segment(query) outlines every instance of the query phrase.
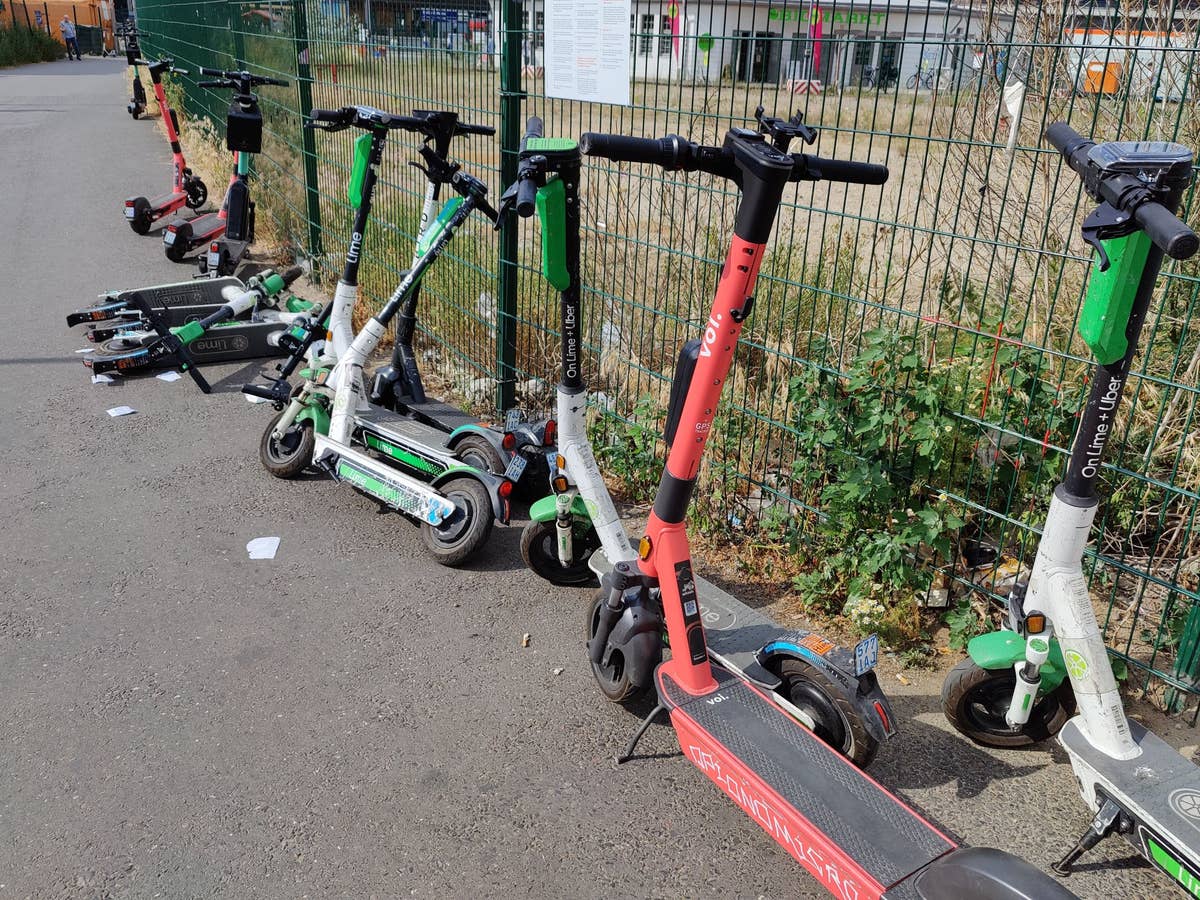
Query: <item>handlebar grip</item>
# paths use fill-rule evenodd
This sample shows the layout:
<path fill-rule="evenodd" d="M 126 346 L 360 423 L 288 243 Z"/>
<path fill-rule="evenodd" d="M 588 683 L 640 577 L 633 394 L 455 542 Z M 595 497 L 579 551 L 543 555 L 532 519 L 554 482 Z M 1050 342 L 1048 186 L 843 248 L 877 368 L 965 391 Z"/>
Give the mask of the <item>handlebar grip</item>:
<path fill-rule="evenodd" d="M 1200 241 L 1195 232 L 1163 206 L 1153 202 L 1146 202 L 1137 208 L 1134 217 L 1154 243 L 1173 259 L 1182 260 L 1190 258 L 1200 250 Z"/>
<path fill-rule="evenodd" d="M 264 78 L 261 83 L 265 85 L 284 86 L 289 86 L 290 83 L 287 80 L 270 78 Z"/>
<path fill-rule="evenodd" d="M 534 214 L 536 206 L 536 196 L 538 187 L 535 181 L 530 178 L 519 180 L 516 203 L 516 212 L 523 218 L 527 218 Z"/>
<path fill-rule="evenodd" d="M 213 76 L 220 76 L 224 77 L 227 74 L 222 70 L 206 67 L 200 67 L 201 74 Z"/>
<path fill-rule="evenodd" d="M 682 162 L 683 148 L 690 146 L 686 141 L 674 134 L 660 139 L 639 138 L 622 135 L 593 133 L 582 134 L 579 144 L 582 155 L 600 157 L 615 161 L 654 164 L 670 169 L 676 167 Z"/>
<path fill-rule="evenodd" d="M 175 74 L 186 75 L 190 74 L 189 70 L 183 69 L 177 67 L 171 66 L 169 71 Z"/>
<path fill-rule="evenodd" d="M 525 138 L 540 138 L 544 136 L 544 124 L 542 119 L 536 116 L 532 116 L 527 120 Z"/>
<path fill-rule="evenodd" d="M 225 82 L 219 81 L 202 81 L 197 83 L 197 87 L 208 88 L 220 88 L 225 86 Z"/>
<path fill-rule="evenodd" d="M 1087 140 L 1065 122 L 1056 122 L 1047 127 L 1044 138 L 1065 156 L 1070 155 L 1076 145 Z"/>
<path fill-rule="evenodd" d="M 493 126 L 466 124 L 459 124 L 456 129 L 456 133 L 462 135 L 472 134 L 473 135 L 492 136 L 496 134 L 496 130 Z"/>
<path fill-rule="evenodd" d="M 304 270 L 302 266 L 293 266 L 286 270 L 281 276 L 286 286 L 289 285 L 296 281 L 304 274 Z"/>
<path fill-rule="evenodd" d="M 276 401 L 280 399 L 272 389 L 255 384 L 245 384 L 241 389 L 242 393 L 258 397 L 271 401 Z"/>
<path fill-rule="evenodd" d="M 341 123 L 343 119 L 344 110 L 332 110 L 317 108 L 313 108 L 309 114 L 309 118 L 313 120 L 334 123 Z"/>
<path fill-rule="evenodd" d="M 881 165 L 819 157 L 803 154 L 792 154 L 796 164 L 793 170 L 793 180 L 819 180 L 868 185 L 883 185 L 889 177 L 888 167 Z"/>

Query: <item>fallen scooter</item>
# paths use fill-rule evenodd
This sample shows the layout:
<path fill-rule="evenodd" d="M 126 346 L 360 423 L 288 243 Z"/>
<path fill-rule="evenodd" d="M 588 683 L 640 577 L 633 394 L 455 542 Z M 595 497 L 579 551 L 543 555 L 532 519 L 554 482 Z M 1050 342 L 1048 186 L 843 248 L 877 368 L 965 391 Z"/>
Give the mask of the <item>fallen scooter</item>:
<path fill-rule="evenodd" d="M 1167 874 L 1190 896 L 1200 896 L 1200 768 L 1144 726 L 1127 719 L 1082 569 L 1082 557 L 1099 503 L 1102 461 L 1165 254 L 1175 259 L 1190 259 L 1200 248 L 1198 236 L 1175 215 L 1193 176 L 1193 152 L 1180 144 L 1146 141 L 1096 144 L 1059 122 L 1048 128 L 1045 136 L 1079 177 L 1087 194 L 1100 204 L 1082 223 L 1082 239 L 1096 250 L 1096 262 L 1079 322 L 1080 333 L 1096 358 L 1089 397 L 1072 446 L 1064 480 L 1055 488 L 1028 584 L 1017 586 L 1008 599 L 1009 629 L 977 637 L 968 644 L 969 658 L 952 670 L 943 687 L 943 710 L 954 727 L 978 743 L 996 747 L 1029 746 L 1056 733 L 1068 754 L 1084 800 L 1095 815 L 1085 832 L 1053 869 L 1068 876 L 1079 857 L 1109 834 L 1122 834 L 1149 863 Z"/>
<path fill-rule="evenodd" d="M 281 337 L 295 325 L 307 322 L 312 306 L 306 301 L 299 301 L 305 308 L 295 311 L 278 308 L 277 304 L 286 288 L 304 272 L 300 267 L 294 267 L 281 275 L 268 270 L 250 279 L 242 291 L 231 286 L 226 289 L 226 302 L 203 316 L 190 318 L 183 323 L 172 325 L 168 316 L 153 307 L 142 294 L 135 292 L 131 299 L 141 314 L 138 325 L 122 330 L 104 342 L 96 352 L 85 356 L 82 362 L 96 374 L 115 371 L 125 374 L 177 365 L 176 344 L 163 338 L 161 329 L 165 327 L 184 346 L 189 347 L 193 362 L 213 363 L 245 358 L 247 354 L 262 355 L 278 350 Z"/>
<path fill-rule="evenodd" d="M 1023 900 L 1073 897 L 1060 883 L 1023 861 L 997 850 L 957 847 L 948 837 L 866 775 L 852 760 L 861 760 L 877 735 L 895 732 L 890 709 L 865 659 L 811 633 L 785 631 L 760 614 L 707 638 L 711 598 L 693 575 L 685 523 L 702 455 L 740 333 L 753 308 L 754 286 L 786 184 L 793 181 L 826 180 L 878 185 L 888 177 L 885 167 L 785 152 L 792 138 L 815 139 L 815 133 L 800 121 L 764 117 L 759 113 L 760 132 L 731 128 L 720 147 L 697 145 L 674 135 L 658 140 L 586 133 L 580 142 L 583 153 L 616 161 L 659 165 L 669 171 L 701 171 L 733 182 L 741 190 L 734 231 L 703 338 L 684 347 L 673 383 L 668 428 L 671 448 L 636 563 L 620 559 L 604 577 L 601 595 L 589 618 L 588 655 L 601 691 L 613 699 L 626 699 L 654 684 L 659 704 L 638 729 L 617 761 L 628 761 L 641 735 L 660 714 L 668 712 L 684 755 L 838 898 L 893 898 Z M 848 746 L 828 739 L 831 729 L 854 734 Z M 672 656 L 661 662 L 664 631 Z M 732 653 L 727 642 L 731 633 L 739 646 Z"/>

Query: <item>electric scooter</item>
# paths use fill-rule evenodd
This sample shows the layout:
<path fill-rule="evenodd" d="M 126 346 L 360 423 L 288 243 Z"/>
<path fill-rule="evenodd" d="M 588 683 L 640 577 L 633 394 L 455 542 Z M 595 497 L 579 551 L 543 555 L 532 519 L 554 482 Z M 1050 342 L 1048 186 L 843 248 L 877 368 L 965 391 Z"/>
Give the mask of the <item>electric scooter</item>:
<path fill-rule="evenodd" d="M 140 317 L 136 323 L 114 332 L 95 353 L 84 356 L 83 362 L 97 374 L 113 371 L 129 374 L 141 370 L 168 367 L 178 364 L 171 345 L 162 338 L 156 325 L 163 324 L 186 346 L 190 347 L 194 359 L 206 363 L 226 361 L 283 352 L 280 343 L 282 336 L 297 325 L 306 325 L 309 318 L 321 311 L 307 301 L 289 297 L 284 308 L 279 307 L 283 291 L 303 273 L 301 267 L 293 267 L 282 275 L 269 270 L 252 277 L 242 289 L 226 287 L 226 302 L 211 312 L 205 308 L 176 308 L 171 312 L 185 314 L 185 320 L 178 323 L 178 317 L 153 308 L 142 294 L 134 293 L 134 305 L 140 304 Z"/>
<path fill-rule="evenodd" d="M 975 638 L 968 645 L 969 658 L 951 672 L 943 688 L 943 709 L 952 724 L 974 741 L 991 746 L 1027 746 L 1056 732 L 1069 757 L 1085 801 L 1095 815 L 1084 834 L 1053 869 L 1067 876 L 1080 856 L 1109 834 L 1121 834 L 1154 866 L 1167 874 L 1190 896 L 1200 896 L 1200 769 L 1152 732 L 1126 717 L 1082 568 L 1082 557 L 1099 502 L 1097 491 L 1101 465 L 1164 257 L 1188 259 L 1200 249 L 1200 238 L 1174 215 L 1192 179 L 1193 152 L 1182 145 L 1163 142 L 1119 142 L 1096 144 L 1059 122 L 1048 127 L 1046 137 L 1078 175 L 1087 194 L 1100 204 L 1082 223 L 1082 239 L 1095 249 L 1096 260 L 1078 330 L 1096 359 L 1089 397 L 1070 453 L 1065 478 L 1054 491 L 1029 581 L 1009 595 L 1009 629 Z"/>
<path fill-rule="evenodd" d="M 301 374 L 305 380 L 292 392 L 285 407 L 264 429 L 259 458 L 275 477 L 292 478 L 311 464 L 419 523 L 425 548 L 443 565 L 463 565 L 481 549 L 490 534 L 493 518 L 507 523 L 513 480 L 489 471 L 477 448 L 463 439 L 483 426 L 466 425 L 449 435 L 414 418 L 367 403 L 363 366 L 408 296 L 472 212 L 478 209 L 494 221 L 499 216 L 486 200 L 486 186 L 424 145 L 420 150 L 429 178 L 452 185 L 461 196 L 452 199 L 420 237 L 417 260 L 384 306 L 354 337 L 351 322 L 361 250 L 382 154 L 390 129 L 424 133 L 420 118 L 392 115 L 367 106 L 313 111 L 307 126 L 335 132 L 352 126 L 366 132 L 357 139 L 348 196 L 356 211 L 353 232 L 327 326 L 331 355 L 316 359 Z M 277 400 L 274 390 L 248 385 L 245 392 Z"/>
<path fill-rule="evenodd" d="M 603 578 L 602 594 L 589 619 L 588 655 L 601 690 L 612 699 L 625 699 L 654 683 L 659 703 L 634 734 L 618 761 L 629 760 L 640 736 L 662 712 L 668 712 L 684 755 L 774 838 L 837 898 L 1061 898 L 1074 896 L 1053 879 L 1022 860 L 996 850 L 961 848 L 859 769 L 860 753 L 824 739 L 830 727 L 869 737 L 895 733 L 890 709 L 862 653 L 852 655 L 813 633 L 784 631 L 760 614 L 706 639 L 709 604 L 692 572 L 685 521 L 702 454 L 743 324 L 752 312 L 756 278 L 787 182 L 824 179 L 864 184 L 884 183 L 886 167 L 786 153 L 791 139 L 815 140 L 815 133 L 800 121 L 764 117 L 759 114 L 760 132 L 734 127 L 718 148 L 694 144 L 674 135 L 658 140 L 586 133 L 580 143 L 583 153 L 616 161 L 656 164 L 673 171 L 700 171 L 735 182 L 741 193 L 732 239 L 702 339 L 685 345 L 673 380 L 668 432 L 673 439 L 646 532 L 638 547 L 636 564 L 619 560 Z M 664 622 L 672 657 L 661 663 Z M 794 656 L 775 656 L 781 646 Z M 730 634 L 739 648 L 730 654 Z"/>
<path fill-rule="evenodd" d="M 137 120 L 146 108 L 146 96 L 139 72 L 140 47 L 136 27 L 131 22 L 126 22 L 120 33 L 124 41 L 127 64 L 133 68 L 132 96 L 127 106 L 127 110 L 133 119 Z"/>
<path fill-rule="evenodd" d="M 481 457 L 486 458 L 488 470 L 497 473 L 506 472 L 514 459 L 523 459 L 526 464 L 520 473 L 508 472 L 520 483 L 544 483 L 547 475 L 542 449 L 554 446 L 556 425 L 553 420 L 526 422 L 519 410 L 509 410 L 503 432 L 452 404 L 427 396 L 413 344 L 416 329 L 420 286 L 419 281 L 408 295 L 396 318 L 393 352 L 390 364 L 376 371 L 371 381 L 370 403 L 408 415 L 447 434 L 453 434 L 463 427 L 480 429 L 463 439 L 474 445 Z M 456 112 L 415 110 L 411 116 L 423 122 L 422 138 L 441 160 L 448 160 L 452 139 L 459 135 L 494 135 L 495 128 L 461 123 Z M 426 187 L 418 235 L 422 235 L 437 215 L 442 184 L 427 171 Z M 416 265 L 420 252 L 419 238 L 412 265 Z"/>
<path fill-rule="evenodd" d="M 211 279 L 195 279 L 150 287 L 118 291 L 108 291 L 98 296 L 100 302 L 68 314 L 66 318 L 68 327 L 88 325 L 88 340 L 103 340 L 110 336 L 105 330 L 126 326 L 139 320 L 141 312 L 131 299 L 136 290 L 153 308 L 164 312 L 178 308 L 187 308 L 207 305 L 215 309 L 225 302 L 227 288 L 246 289 L 242 280 L 234 277 Z M 169 324 L 182 324 L 188 314 L 181 314 L 184 318 Z"/>
<path fill-rule="evenodd" d="M 262 115 L 253 88 L 265 85 L 288 86 L 288 81 L 253 74 L 247 71 L 229 71 L 201 68 L 203 75 L 216 76 L 218 80 L 200 81 L 199 87 L 233 90 L 233 97 L 227 113 L 226 145 L 234 154 L 234 172 L 220 210 L 190 219 L 175 218 L 163 233 L 164 250 L 168 259 L 179 263 L 189 253 L 199 247 L 207 248 L 199 266 L 202 273 L 211 272 L 220 275 L 232 274 L 245 256 L 247 248 L 254 238 L 255 206 L 250 198 L 248 182 L 252 154 L 261 152 L 262 136 Z"/>
<path fill-rule="evenodd" d="M 208 193 L 205 183 L 187 167 L 180 141 L 178 119 L 175 112 L 168 104 L 162 82 L 163 72 L 187 75 L 187 70 L 176 68 L 169 57 L 152 62 L 139 58 L 138 63 L 146 66 L 151 78 L 156 99 L 163 114 L 163 119 L 173 156 L 173 172 L 170 192 L 151 198 L 138 196 L 127 199 L 124 204 L 124 214 L 134 232 L 141 235 L 148 234 L 154 222 L 173 214 L 184 207 L 193 210 L 199 209 L 207 200 Z"/>

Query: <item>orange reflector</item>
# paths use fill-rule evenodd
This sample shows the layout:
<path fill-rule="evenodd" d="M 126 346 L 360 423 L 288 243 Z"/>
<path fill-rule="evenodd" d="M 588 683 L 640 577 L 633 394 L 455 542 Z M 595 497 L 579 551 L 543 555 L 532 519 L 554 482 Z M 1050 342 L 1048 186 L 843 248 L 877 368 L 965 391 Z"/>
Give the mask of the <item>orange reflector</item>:
<path fill-rule="evenodd" d="M 504 478 L 498 487 L 498 493 L 503 498 L 507 498 L 512 494 L 514 485 L 512 481 Z"/>
<path fill-rule="evenodd" d="M 220 251 L 220 246 L 218 242 L 213 242 L 210 246 L 210 251 L 215 253 Z"/>
<path fill-rule="evenodd" d="M 555 460 L 556 467 L 560 469 L 565 469 L 567 464 L 564 456 L 558 453 Z"/>
<path fill-rule="evenodd" d="M 514 435 L 510 433 L 506 433 L 502 440 L 502 447 L 507 450 L 512 450 L 516 444 L 516 439 Z"/>
<path fill-rule="evenodd" d="M 890 721 L 882 705 L 879 701 L 875 701 L 873 705 L 883 724 L 884 725 L 885 733 L 890 733 L 892 729 L 890 723 Z"/>
<path fill-rule="evenodd" d="M 652 544 L 648 536 L 643 536 L 639 542 L 638 549 L 638 555 L 641 560 L 647 560 L 652 550 Z"/>
<path fill-rule="evenodd" d="M 563 493 L 568 489 L 569 485 L 568 479 L 563 476 L 556 476 L 552 481 L 552 488 L 557 493 Z"/>
<path fill-rule="evenodd" d="M 1026 616 L 1024 622 L 1026 634 L 1039 634 L 1045 631 L 1046 623 L 1046 618 L 1044 614 L 1040 613 L 1034 613 Z"/>
<path fill-rule="evenodd" d="M 545 446 L 550 446 L 554 444 L 556 438 L 557 426 L 555 420 L 547 420 L 544 431 L 543 442 Z"/>

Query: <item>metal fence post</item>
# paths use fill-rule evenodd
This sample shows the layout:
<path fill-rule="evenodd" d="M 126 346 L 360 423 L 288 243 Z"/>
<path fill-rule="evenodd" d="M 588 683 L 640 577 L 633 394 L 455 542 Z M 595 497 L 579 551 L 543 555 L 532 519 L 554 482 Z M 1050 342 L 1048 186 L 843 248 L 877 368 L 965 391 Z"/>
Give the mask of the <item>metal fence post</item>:
<path fill-rule="evenodd" d="M 304 178 L 306 197 L 306 215 L 308 222 L 309 237 L 308 254 L 314 259 L 322 255 L 320 198 L 319 194 L 315 139 L 313 129 L 301 128 L 301 135 L 304 164 Z M 301 119 L 312 109 L 312 81 L 309 57 L 309 42 L 307 20 L 306 0 L 294 0 L 294 38 L 297 63 L 297 81 L 299 112 Z"/>
<path fill-rule="evenodd" d="M 502 5 L 500 53 L 500 114 L 501 124 L 500 191 L 513 183 L 516 177 L 521 127 L 521 102 L 525 95 L 521 87 L 521 9 L 519 0 L 503 0 Z M 496 404 L 499 411 L 504 411 L 515 405 L 515 390 L 518 259 L 517 223 L 514 216 L 507 216 L 500 226 L 497 328 Z"/>

